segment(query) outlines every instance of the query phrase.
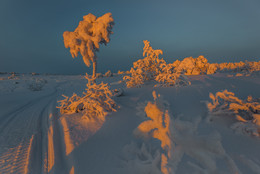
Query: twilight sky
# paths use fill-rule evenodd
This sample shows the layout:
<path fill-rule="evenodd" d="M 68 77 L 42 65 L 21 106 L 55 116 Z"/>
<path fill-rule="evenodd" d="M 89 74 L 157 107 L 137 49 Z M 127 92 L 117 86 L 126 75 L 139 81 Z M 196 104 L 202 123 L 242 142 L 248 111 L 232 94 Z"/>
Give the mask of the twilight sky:
<path fill-rule="evenodd" d="M 99 17 L 107 12 L 111 12 L 115 21 L 113 32 L 110 43 L 106 46 L 102 45 L 98 54 L 98 72 L 105 72 L 109 70 L 116 72 L 119 70 L 129 70 L 133 62 L 142 57 L 143 40 L 149 40 L 153 49 L 162 49 L 164 53 L 162 57 L 169 63 L 177 59 L 181 60 L 186 57 L 204 55 L 211 62 L 223 62 L 247 60 L 252 61 L 260 61 L 260 0 L 130 0 L 43 0 L 0 0 L 0 72 L 20 72 L 24 73 L 29 72 L 75 74 L 91 73 L 92 67 L 86 67 L 81 57 L 72 59 L 68 49 L 64 47 L 62 35 L 64 31 L 74 31 L 84 15 L 91 13 Z"/>

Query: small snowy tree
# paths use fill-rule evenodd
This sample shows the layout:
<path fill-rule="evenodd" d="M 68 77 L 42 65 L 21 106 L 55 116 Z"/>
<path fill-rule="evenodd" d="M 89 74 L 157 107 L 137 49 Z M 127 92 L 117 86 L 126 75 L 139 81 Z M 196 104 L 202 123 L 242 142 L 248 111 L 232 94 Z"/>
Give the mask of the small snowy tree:
<path fill-rule="evenodd" d="M 113 32 L 111 31 L 113 27 L 114 23 L 114 20 L 111 13 L 107 13 L 102 16 L 98 18 L 94 15 L 90 13 L 88 15 L 84 16 L 83 17 L 83 21 L 80 21 L 78 27 L 72 32 L 66 31 L 63 34 L 65 48 L 70 48 L 70 52 L 73 58 L 77 57 L 79 51 L 82 56 L 84 62 L 89 68 L 91 60 L 93 63 L 93 78 L 97 77 L 96 76 L 97 62 L 97 57 L 95 53 L 99 51 L 100 45 L 98 44 L 104 44 L 106 45 L 110 40 L 110 36 Z"/>
<path fill-rule="evenodd" d="M 143 43 L 144 43 L 143 54 L 144 59 L 140 59 L 133 63 L 133 68 L 130 69 L 131 76 L 124 76 L 124 80 L 126 81 L 127 87 L 138 87 L 144 83 L 144 81 L 153 80 L 160 72 L 160 65 L 166 62 L 162 59 L 159 59 L 159 55 L 164 53 L 159 48 L 158 50 L 154 50 L 150 45 L 150 42 L 146 40 L 144 40 Z"/>
<path fill-rule="evenodd" d="M 181 74 L 181 72 L 176 72 L 174 68 L 178 65 L 172 64 L 167 64 L 164 60 L 159 58 L 159 54 L 163 54 L 162 50 L 158 49 L 159 50 L 155 50 L 150 46 L 150 42 L 146 40 L 143 41 L 144 45 L 143 52 L 143 59 L 140 59 L 133 63 L 133 67 L 131 68 L 130 73 L 132 75 L 127 75 L 123 77 L 124 81 L 126 81 L 126 84 L 128 88 L 135 87 L 139 87 L 144 84 L 145 81 L 154 80 L 158 82 L 160 83 L 155 86 L 185 86 L 190 84 L 190 83 L 185 75 Z"/>

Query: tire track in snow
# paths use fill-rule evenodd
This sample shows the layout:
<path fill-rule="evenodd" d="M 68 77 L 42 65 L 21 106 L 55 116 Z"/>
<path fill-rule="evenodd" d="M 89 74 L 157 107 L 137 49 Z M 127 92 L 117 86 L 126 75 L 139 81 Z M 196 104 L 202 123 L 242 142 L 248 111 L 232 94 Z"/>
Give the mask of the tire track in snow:
<path fill-rule="evenodd" d="M 35 105 L 40 101 L 45 99 L 53 95 L 58 91 L 56 89 L 55 91 L 47 95 L 42 96 L 32 100 L 28 102 L 20 107 L 9 113 L 4 115 L 0 118 L 2 118 L 0 125 L 0 132 L 2 132 L 6 127 L 8 125 L 18 116 L 19 116 L 19 113 L 23 112 L 29 108 L 30 108 Z"/>
<path fill-rule="evenodd" d="M 43 99 L 31 105 L 26 108 L 22 108 L 25 110 L 19 114 L 15 114 L 12 118 L 6 125 L 2 132 L 1 136 L 2 140 L 7 140 L 6 143 L 1 142 L 1 146 L 3 146 L 7 149 L 7 153 L 3 152 L 4 161 L 0 170 L 2 173 L 2 167 L 7 169 L 5 173 L 40 173 L 39 169 L 42 169 L 42 165 L 38 163 L 42 163 L 43 141 L 42 142 L 43 134 L 43 125 L 46 125 L 47 120 L 44 115 L 48 107 L 51 100 L 46 100 L 46 96 Z M 39 162 L 33 165 L 33 168 L 37 167 L 37 172 L 31 172 L 30 169 L 32 167 L 31 163 L 33 157 L 33 161 Z M 40 113 L 38 113 L 38 106 L 41 106 L 42 102 L 47 103 L 47 105 L 42 109 Z M 36 145 L 37 148 L 38 146 L 37 153 L 31 153 L 35 151 L 35 143 Z M 13 130 L 14 126 L 18 127 L 17 130 Z M 19 124 L 23 118 L 25 121 Z M 19 144 L 16 146 L 17 142 Z M 13 167 L 8 167 L 10 165 Z M 34 132 L 37 131 L 37 133 Z"/>
<path fill-rule="evenodd" d="M 49 172 L 54 165 L 54 141 L 53 135 L 50 134 L 51 130 L 49 120 L 49 115 L 56 110 L 57 96 L 58 91 L 57 88 L 62 84 L 58 84 L 54 89 L 54 91 L 46 95 L 39 97 L 28 102 L 17 109 L 1 117 L 4 118 L 0 127 L 0 173 L 45 173 Z M 61 147 L 56 147 L 55 149 L 61 149 Z"/>
<path fill-rule="evenodd" d="M 54 100 L 51 98 L 43 108 L 39 114 L 37 122 L 37 127 L 38 131 L 35 135 L 35 137 L 32 146 L 30 162 L 30 173 L 38 173 L 41 171 L 45 171 L 45 164 L 44 166 L 45 158 L 45 153 L 47 153 L 48 149 L 47 143 L 48 141 L 48 135 L 47 137 L 48 131 L 48 122 L 49 108 L 52 103 L 51 101 Z"/>
<path fill-rule="evenodd" d="M 24 138 L 19 144 L 16 148 L 11 148 L 6 151 L 0 158 L 1 163 L 0 164 L 0 171 L 2 174 L 7 173 L 28 173 L 28 165 L 29 155 L 31 148 L 32 141 L 33 139 L 33 135 L 30 140 Z"/>

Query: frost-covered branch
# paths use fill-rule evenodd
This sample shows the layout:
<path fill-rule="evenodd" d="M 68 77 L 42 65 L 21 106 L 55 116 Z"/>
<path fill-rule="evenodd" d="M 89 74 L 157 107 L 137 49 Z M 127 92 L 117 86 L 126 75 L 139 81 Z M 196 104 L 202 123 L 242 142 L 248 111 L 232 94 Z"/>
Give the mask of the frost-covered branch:
<path fill-rule="evenodd" d="M 210 119 L 214 116 L 229 116 L 234 118 L 237 122 L 231 126 L 231 127 L 237 131 L 239 131 L 248 134 L 259 137 L 260 135 L 260 99 L 253 99 L 250 95 L 246 100 L 242 100 L 235 96 L 235 94 L 226 90 L 225 90 L 221 92 L 217 92 L 214 96 L 214 94 L 210 93 L 209 97 L 211 98 L 212 102 L 208 102 L 207 106 L 210 114 Z"/>

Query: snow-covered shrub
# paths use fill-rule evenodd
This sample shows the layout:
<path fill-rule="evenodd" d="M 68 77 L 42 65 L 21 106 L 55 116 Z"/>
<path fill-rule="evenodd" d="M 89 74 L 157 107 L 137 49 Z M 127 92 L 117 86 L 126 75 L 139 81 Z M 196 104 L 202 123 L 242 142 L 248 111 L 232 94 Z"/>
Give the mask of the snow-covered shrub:
<path fill-rule="evenodd" d="M 133 87 L 140 87 L 145 81 L 154 80 L 160 83 L 160 85 L 165 86 L 169 86 L 186 85 L 190 84 L 186 77 L 179 72 L 174 71 L 174 64 L 166 64 L 166 63 L 163 59 L 159 59 L 159 55 L 163 53 L 162 50 L 154 50 L 149 44 L 151 43 L 146 40 L 145 39 L 144 44 L 143 53 L 144 59 L 140 59 L 132 64 L 134 65 L 133 66 L 130 71 L 131 75 L 129 76 L 124 76 L 123 78 L 128 88 Z"/>
<path fill-rule="evenodd" d="M 250 66 L 249 67 L 250 72 L 256 71 L 260 71 L 260 61 L 256 62 L 248 62 L 246 63 Z"/>
<path fill-rule="evenodd" d="M 213 74 L 217 72 L 218 68 L 218 64 L 216 63 L 211 63 L 213 64 L 208 64 L 207 73 L 208 74 Z"/>
<path fill-rule="evenodd" d="M 113 75 L 111 71 L 109 70 L 103 75 L 106 77 L 112 77 Z"/>
<path fill-rule="evenodd" d="M 15 73 L 11 73 L 11 75 L 7 78 L 10 79 L 18 79 L 18 77 Z"/>
<path fill-rule="evenodd" d="M 87 74 L 85 79 L 88 79 L 88 83 L 86 84 L 86 88 L 82 96 L 78 96 L 77 94 L 73 94 L 70 98 L 66 96 L 62 95 L 66 98 L 57 102 L 61 103 L 59 107 L 62 114 L 71 114 L 81 112 L 85 118 L 90 118 L 88 119 L 96 118 L 104 120 L 108 112 L 116 111 L 117 106 L 113 99 L 111 97 L 113 96 L 112 92 L 109 88 L 108 84 L 105 84 L 102 82 L 99 84 L 96 83 L 94 79 L 89 78 Z"/>
<path fill-rule="evenodd" d="M 214 116 L 229 116 L 234 118 L 237 122 L 231 126 L 231 127 L 237 131 L 240 129 L 239 132 L 243 132 L 254 136 L 260 136 L 260 99 L 253 99 L 250 95 L 246 100 L 242 100 L 235 96 L 235 94 L 226 90 L 225 90 L 221 92 L 217 92 L 214 96 L 214 94 L 210 93 L 209 97 L 210 97 L 212 101 L 207 104 L 210 114 L 210 119 Z"/>
<path fill-rule="evenodd" d="M 181 61 L 177 60 L 170 65 L 174 68 L 174 72 L 180 73 L 184 73 L 186 75 L 190 75 L 209 74 L 213 74 L 217 72 L 218 71 L 228 71 L 235 72 L 248 73 L 260 70 L 260 61 L 258 62 L 247 62 L 249 61 L 241 62 L 243 61 L 231 63 L 233 62 L 227 63 L 208 63 L 208 60 L 203 56 L 199 56 L 198 58 L 194 58 L 190 57 L 185 58 Z"/>
<path fill-rule="evenodd" d="M 160 83 L 155 86 L 162 86 L 166 87 L 173 86 L 186 86 L 191 84 L 186 75 L 185 75 L 180 72 L 176 72 L 174 68 L 174 64 L 169 64 L 163 63 L 160 65 L 161 71 L 155 78 L 156 81 Z"/>
<path fill-rule="evenodd" d="M 96 73 L 96 78 L 100 78 L 103 77 L 102 73 Z"/>
<path fill-rule="evenodd" d="M 126 84 L 128 88 L 137 87 L 139 87 L 144 84 L 144 80 L 145 81 L 143 76 L 142 73 L 142 69 L 134 69 L 132 67 L 130 71 L 131 75 L 132 76 L 125 76 L 124 75 L 123 80 L 126 81 Z"/>
<path fill-rule="evenodd" d="M 247 74 L 257 71 L 260 71 L 260 61 L 258 62 L 253 62 L 245 61 L 244 67 L 243 65 L 240 69 L 236 70 L 239 72 L 241 72 Z"/>
<path fill-rule="evenodd" d="M 32 72 L 31 75 L 34 76 L 39 75 L 39 73 Z"/>
<path fill-rule="evenodd" d="M 162 86 L 166 87 L 173 86 L 186 86 L 191 84 L 191 83 L 188 79 L 186 75 L 181 74 L 177 73 L 172 73 L 170 74 L 166 73 L 162 73 L 157 76 L 156 76 L 155 80 L 160 83 L 155 86 Z"/>
<path fill-rule="evenodd" d="M 174 71 L 178 73 L 183 73 L 186 75 L 193 75 L 206 74 L 210 74 L 215 73 L 216 68 L 213 66 L 210 67 L 210 70 L 208 70 L 210 65 L 207 60 L 204 56 L 199 56 L 198 58 L 194 58 L 190 57 L 185 58 L 181 61 L 177 60 L 171 65 L 174 67 Z"/>
<path fill-rule="evenodd" d="M 33 91 L 41 91 L 43 87 L 44 87 L 47 82 L 45 79 L 39 78 L 33 78 L 31 79 L 33 80 L 29 81 L 28 88 L 29 89 Z"/>
<path fill-rule="evenodd" d="M 159 59 L 159 55 L 164 53 L 161 51 L 163 50 L 155 50 L 150 46 L 150 42 L 146 40 L 143 41 L 144 45 L 143 51 L 143 55 L 144 59 L 140 59 L 137 61 L 133 63 L 133 68 L 130 69 L 131 76 L 124 76 L 124 80 L 126 81 L 127 87 L 138 87 L 144 83 L 144 81 L 153 80 L 160 72 L 160 64 L 166 61 L 162 60 L 164 59 Z"/>
<path fill-rule="evenodd" d="M 256 62 L 252 62 L 246 61 L 245 62 L 239 61 L 241 62 L 227 63 L 222 63 L 218 64 L 218 69 L 221 71 L 230 71 L 246 74 L 257 71 L 260 71 L 260 61 Z"/>
<path fill-rule="evenodd" d="M 117 74 L 119 75 L 124 74 L 126 74 L 126 72 L 118 70 Z"/>

